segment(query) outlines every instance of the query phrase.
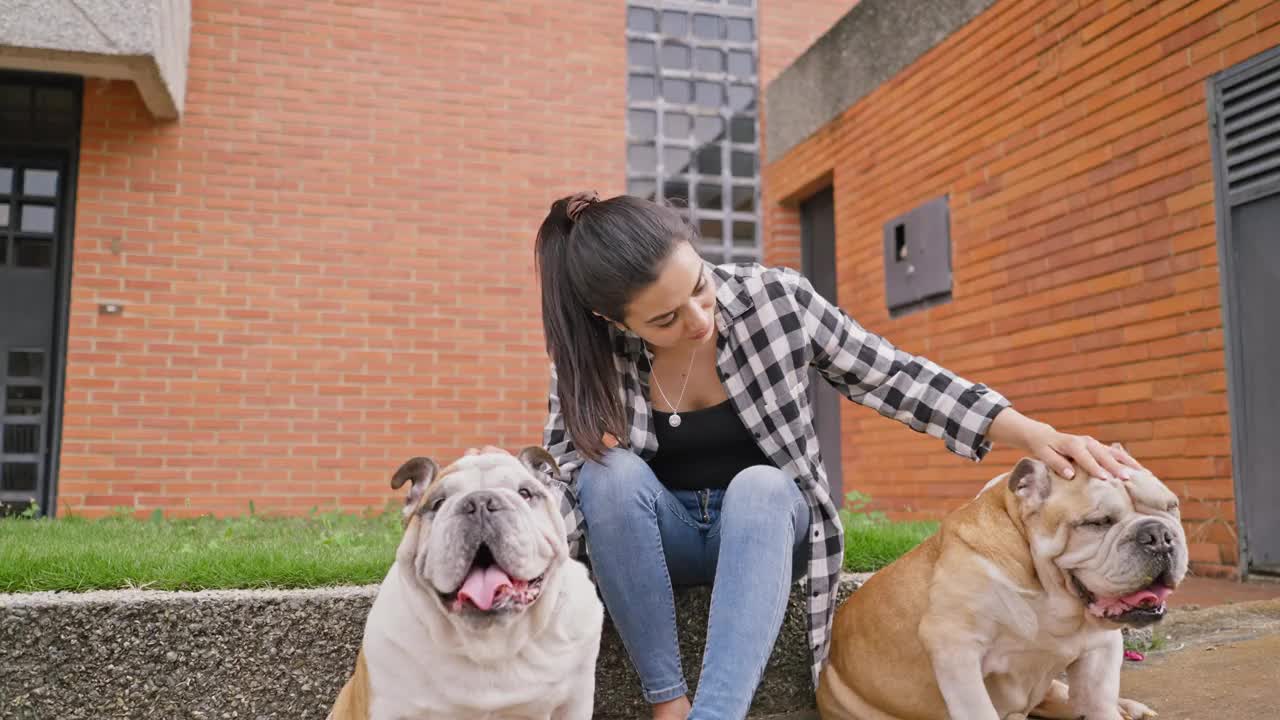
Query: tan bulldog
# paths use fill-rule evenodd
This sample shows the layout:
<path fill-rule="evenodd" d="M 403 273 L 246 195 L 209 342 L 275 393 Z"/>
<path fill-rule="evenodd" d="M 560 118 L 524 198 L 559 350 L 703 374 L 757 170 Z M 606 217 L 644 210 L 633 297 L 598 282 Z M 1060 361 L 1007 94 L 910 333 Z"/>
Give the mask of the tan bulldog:
<path fill-rule="evenodd" d="M 1059 477 L 1039 461 L 1024 458 L 1009 472 L 996 478 L 974 499 L 945 518 L 938 533 L 872 577 L 836 612 L 830 659 L 819 680 L 818 703 L 823 720 L 1016 720 L 1028 717 L 1099 720 L 1154 718 L 1155 713 L 1140 703 L 1118 697 L 1123 650 L 1120 627 L 1149 625 L 1163 618 L 1166 599 L 1186 575 L 1187 549 L 1176 496 L 1148 471 L 1135 471 L 1132 481 L 1104 481 L 1078 470 L 1076 481 Z M 1070 687 L 1057 679 L 1065 671 Z"/>
<path fill-rule="evenodd" d="M 530 446 L 515 457 L 499 449 L 488 447 L 468 454 L 440 472 L 430 458 L 413 458 L 393 475 L 392 488 L 412 483 L 403 513 L 404 533 L 394 561 L 370 610 L 354 673 L 340 693 L 329 717 L 333 720 L 476 720 L 483 719 L 588 720 L 593 711 L 595 666 L 601 636 L 603 609 L 584 565 L 569 558 L 565 528 L 551 479 L 560 471 L 544 449 Z"/>

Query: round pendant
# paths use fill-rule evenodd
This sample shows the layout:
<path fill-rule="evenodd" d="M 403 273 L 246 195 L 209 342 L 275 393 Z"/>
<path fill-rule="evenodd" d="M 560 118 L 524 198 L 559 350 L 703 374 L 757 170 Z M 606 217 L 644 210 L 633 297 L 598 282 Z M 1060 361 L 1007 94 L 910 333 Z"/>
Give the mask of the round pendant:
<path fill-rule="evenodd" d="M 671 414 L 668 421 L 670 427 L 674 428 L 678 428 L 681 423 L 681 419 L 679 414 Z"/>

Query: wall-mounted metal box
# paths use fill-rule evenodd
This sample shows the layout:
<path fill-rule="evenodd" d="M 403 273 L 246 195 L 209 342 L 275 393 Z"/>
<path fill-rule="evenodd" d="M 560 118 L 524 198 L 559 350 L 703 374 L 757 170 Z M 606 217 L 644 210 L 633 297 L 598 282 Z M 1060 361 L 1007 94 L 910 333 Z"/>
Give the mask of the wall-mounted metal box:
<path fill-rule="evenodd" d="M 951 298 L 952 280 L 948 198 L 943 196 L 926 203 L 886 223 L 884 227 L 884 251 L 886 299 L 891 315 L 895 316 L 947 301 Z"/>

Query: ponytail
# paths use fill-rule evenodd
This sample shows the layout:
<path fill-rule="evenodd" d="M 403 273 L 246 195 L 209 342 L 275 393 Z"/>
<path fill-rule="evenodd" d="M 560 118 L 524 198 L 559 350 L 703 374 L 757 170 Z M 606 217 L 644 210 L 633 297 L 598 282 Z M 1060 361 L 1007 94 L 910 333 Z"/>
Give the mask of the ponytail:
<path fill-rule="evenodd" d="M 575 290 L 570 281 L 568 243 L 574 224 L 567 209 L 574 196 L 557 200 L 539 229 L 535 250 L 541 285 L 542 314 L 547 352 L 555 366 L 558 379 L 557 391 L 566 428 L 577 450 L 587 459 L 599 461 L 607 450 L 603 438 L 605 432 L 623 440 L 629 435 L 625 430 L 626 420 L 618 391 L 619 381 L 614 364 L 608 321 L 594 314 Z"/>
<path fill-rule="evenodd" d="M 693 240 L 692 228 L 674 208 L 625 195 L 601 201 L 592 193 L 580 193 L 554 201 L 539 229 L 535 245 L 535 259 L 540 278 L 543 325 L 547 351 L 556 368 L 558 383 L 557 392 L 567 431 L 576 449 L 588 460 L 599 461 L 608 449 L 603 438 L 608 433 L 624 444 L 630 435 L 621 395 L 610 324 L 624 319 L 626 307 L 634 292 L 655 281 L 662 263 L 679 243 Z"/>

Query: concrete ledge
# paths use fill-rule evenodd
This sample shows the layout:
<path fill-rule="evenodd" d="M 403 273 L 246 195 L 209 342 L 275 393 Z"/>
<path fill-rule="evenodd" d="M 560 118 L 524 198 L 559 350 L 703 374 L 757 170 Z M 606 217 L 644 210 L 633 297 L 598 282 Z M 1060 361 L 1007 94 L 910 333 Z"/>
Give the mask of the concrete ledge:
<path fill-rule="evenodd" d="M 191 0 L 0 0 L 0 68 L 129 80 L 134 82 L 150 112 L 160 119 L 174 119 L 181 115 L 185 94 L 191 23 Z"/>
<path fill-rule="evenodd" d="M 766 148 L 770 161 L 777 159 L 852 105 L 898 73 L 992 5 L 996 0 L 862 0 L 801 56 L 770 83 L 765 92 Z"/>
<path fill-rule="evenodd" d="M 209 591 L 192 593 L 145 591 L 0 595 L 0 717 L 17 719 L 56 718 L 323 718 L 352 667 L 375 586 L 294 591 Z M 793 713 L 812 708 L 802 596 L 794 591 L 784 625 L 752 711 L 754 715 Z M 637 682 L 616 633 L 607 625 L 597 672 L 597 719 L 641 717 L 644 709 Z M 695 588 L 679 595 L 678 612 L 686 673 L 691 682 L 697 679 L 710 591 Z M 862 583 L 862 576 L 849 576 L 842 584 L 842 598 Z"/>
<path fill-rule="evenodd" d="M 802 590 L 797 586 L 792 592 L 786 616 L 751 709 L 751 716 L 787 714 L 816 707 L 810 674 L 810 655 L 807 645 L 806 605 Z M 649 718 L 638 684 L 620 639 L 607 621 L 597 668 L 596 719 Z M 677 618 L 685 676 L 693 691 L 700 671 L 710 594 L 706 587 L 683 591 L 677 599 Z M 866 575 L 849 575 L 842 579 L 840 593 L 841 601 L 865 581 Z"/>

